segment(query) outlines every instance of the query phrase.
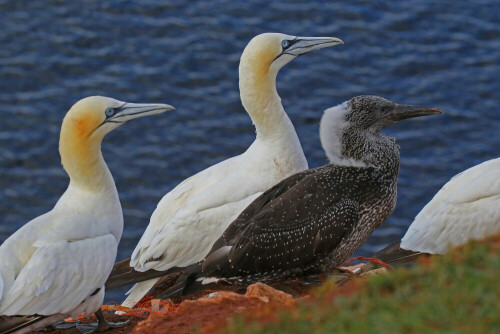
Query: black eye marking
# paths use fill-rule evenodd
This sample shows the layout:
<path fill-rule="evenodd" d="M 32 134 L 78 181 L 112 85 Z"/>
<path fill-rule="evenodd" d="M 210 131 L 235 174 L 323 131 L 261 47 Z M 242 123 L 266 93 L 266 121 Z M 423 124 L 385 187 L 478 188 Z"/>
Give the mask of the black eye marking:
<path fill-rule="evenodd" d="M 105 109 L 105 112 L 106 118 L 92 133 L 98 129 L 103 125 L 107 123 L 117 123 L 121 124 L 125 122 L 121 121 L 120 121 L 115 118 L 110 118 L 117 114 L 116 113 L 121 111 L 123 107 L 128 103 L 124 102 L 122 105 L 116 108 L 109 107 Z"/>
<path fill-rule="evenodd" d="M 290 48 L 293 45 L 298 42 L 298 41 L 296 36 L 293 40 L 283 40 L 281 43 L 282 48 L 282 52 L 272 60 L 274 61 L 282 55 L 285 54 L 287 54 L 286 50 Z"/>
<path fill-rule="evenodd" d="M 107 117 L 112 117 L 116 112 L 117 111 L 113 108 L 110 107 L 106 108 L 105 113 Z"/>

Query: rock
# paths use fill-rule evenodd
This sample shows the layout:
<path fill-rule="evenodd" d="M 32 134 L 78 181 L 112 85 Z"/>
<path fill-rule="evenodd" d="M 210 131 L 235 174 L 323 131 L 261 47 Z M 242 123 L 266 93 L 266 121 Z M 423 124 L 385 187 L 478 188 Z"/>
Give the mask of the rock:
<path fill-rule="evenodd" d="M 183 314 L 202 313 L 209 308 L 217 308 L 221 311 L 226 310 L 232 310 L 237 312 L 260 302 L 260 300 L 250 300 L 249 298 L 233 292 L 221 291 L 212 297 L 205 297 L 194 300 L 187 300 L 181 303 L 178 308 L 176 314 Z"/>
<path fill-rule="evenodd" d="M 355 265 L 344 267 L 340 267 L 340 269 L 346 270 L 353 274 L 358 274 L 361 269 L 367 264 L 364 263 L 360 263 Z"/>
<path fill-rule="evenodd" d="M 361 274 L 361 277 L 370 276 L 380 274 L 384 274 L 388 272 L 386 268 L 384 267 L 380 268 L 379 268 L 368 271 Z"/>
<path fill-rule="evenodd" d="M 294 306 L 296 303 L 295 299 L 289 294 L 273 288 L 265 284 L 259 282 L 254 284 L 253 284 L 248 287 L 246 292 L 245 297 L 249 298 L 252 297 L 257 297 L 266 303 L 270 302 L 271 303 L 281 304 L 285 306 Z"/>
<path fill-rule="evenodd" d="M 154 311 L 160 311 L 160 304 L 161 300 L 159 299 L 152 299 L 151 302 L 151 310 Z"/>
<path fill-rule="evenodd" d="M 248 287 L 245 295 L 241 295 L 233 292 L 225 291 L 219 291 L 215 294 L 195 300 L 186 300 L 181 303 L 175 312 L 170 312 L 166 314 L 157 314 L 139 323 L 134 329 L 132 333 L 190 333 L 197 328 L 205 333 L 210 333 L 224 327 L 227 320 L 238 314 L 254 314 L 259 313 L 266 314 L 278 307 L 287 307 L 295 305 L 295 301 L 293 297 L 288 294 L 261 283 L 257 283 Z M 274 310 L 270 312 L 274 315 Z"/>
<path fill-rule="evenodd" d="M 211 332 L 217 328 L 223 328 L 228 318 L 235 315 L 253 311 L 267 305 L 261 298 L 252 296 L 249 297 L 235 293 L 226 291 L 220 291 L 212 297 L 205 297 L 194 300 L 185 300 L 178 307 L 176 312 L 165 314 L 157 314 L 139 323 L 131 333 L 174 333 L 179 334 L 186 333 L 190 333 L 197 328 L 207 332 Z"/>

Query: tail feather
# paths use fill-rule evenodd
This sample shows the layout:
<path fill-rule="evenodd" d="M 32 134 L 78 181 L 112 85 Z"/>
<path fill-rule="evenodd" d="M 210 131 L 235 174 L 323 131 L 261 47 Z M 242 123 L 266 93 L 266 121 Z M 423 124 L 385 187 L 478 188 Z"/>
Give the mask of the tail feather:
<path fill-rule="evenodd" d="M 130 266 L 130 258 L 121 261 L 115 264 L 105 284 L 106 290 L 108 291 L 120 287 L 149 280 L 180 271 L 182 269 L 176 267 L 163 271 L 150 270 L 142 272 L 136 270 Z"/>
<path fill-rule="evenodd" d="M 0 316 L 0 334 L 7 334 L 14 333 L 34 324 L 46 318 L 46 316 Z"/>
<path fill-rule="evenodd" d="M 157 296 L 157 298 L 162 299 L 168 299 L 178 297 L 184 295 L 184 292 L 187 287 L 191 284 L 192 279 L 189 277 L 183 277 L 181 276 L 172 287 L 163 292 Z"/>
<path fill-rule="evenodd" d="M 407 263 L 415 261 L 419 258 L 424 256 L 428 256 L 430 254 L 420 252 L 416 252 L 409 250 L 407 250 L 400 248 L 400 241 L 394 243 L 375 253 L 373 257 L 377 258 L 386 263 L 394 265 Z"/>
<path fill-rule="evenodd" d="M 217 279 L 206 279 L 201 275 L 202 271 L 202 262 L 200 262 L 187 267 L 185 270 L 184 269 L 175 283 L 172 287 L 163 292 L 156 297 L 162 299 L 166 299 L 178 297 L 193 294 L 202 291 L 215 288 L 220 286 Z"/>
<path fill-rule="evenodd" d="M 140 282 L 135 284 L 127 293 L 128 295 L 124 302 L 120 305 L 125 307 L 132 308 L 151 290 L 160 279 L 161 278 L 154 278 L 149 280 Z"/>

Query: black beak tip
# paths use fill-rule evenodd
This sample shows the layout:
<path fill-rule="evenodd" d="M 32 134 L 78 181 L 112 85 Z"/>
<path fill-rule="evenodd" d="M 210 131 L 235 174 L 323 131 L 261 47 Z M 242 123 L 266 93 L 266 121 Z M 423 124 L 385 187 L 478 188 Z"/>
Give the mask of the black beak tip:
<path fill-rule="evenodd" d="M 428 108 L 428 110 L 430 114 L 430 115 L 437 114 L 443 114 L 443 111 L 441 109 L 437 108 Z"/>

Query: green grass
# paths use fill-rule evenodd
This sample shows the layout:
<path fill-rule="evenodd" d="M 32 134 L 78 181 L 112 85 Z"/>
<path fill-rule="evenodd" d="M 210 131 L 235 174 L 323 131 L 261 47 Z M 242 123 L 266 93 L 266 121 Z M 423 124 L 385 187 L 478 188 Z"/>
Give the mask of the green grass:
<path fill-rule="evenodd" d="M 278 322 L 263 325 L 253 320 L 239 318 L 230 323 L 226 331 L 232 333 L 376 333 L 500 333 L 500 238 L 481 243 L 474 242 L 443 257 L 434 257 L 428 264 L 398 269 L 386 275 L 378 275 L 368 278 L 365 282 L 356 285 L 357 291 L 351 294 L 337 293 L 334 283 L 329 283 L 315 292 L 312 302 L 302 304 L 295 310 L 280 313 Z"/>

